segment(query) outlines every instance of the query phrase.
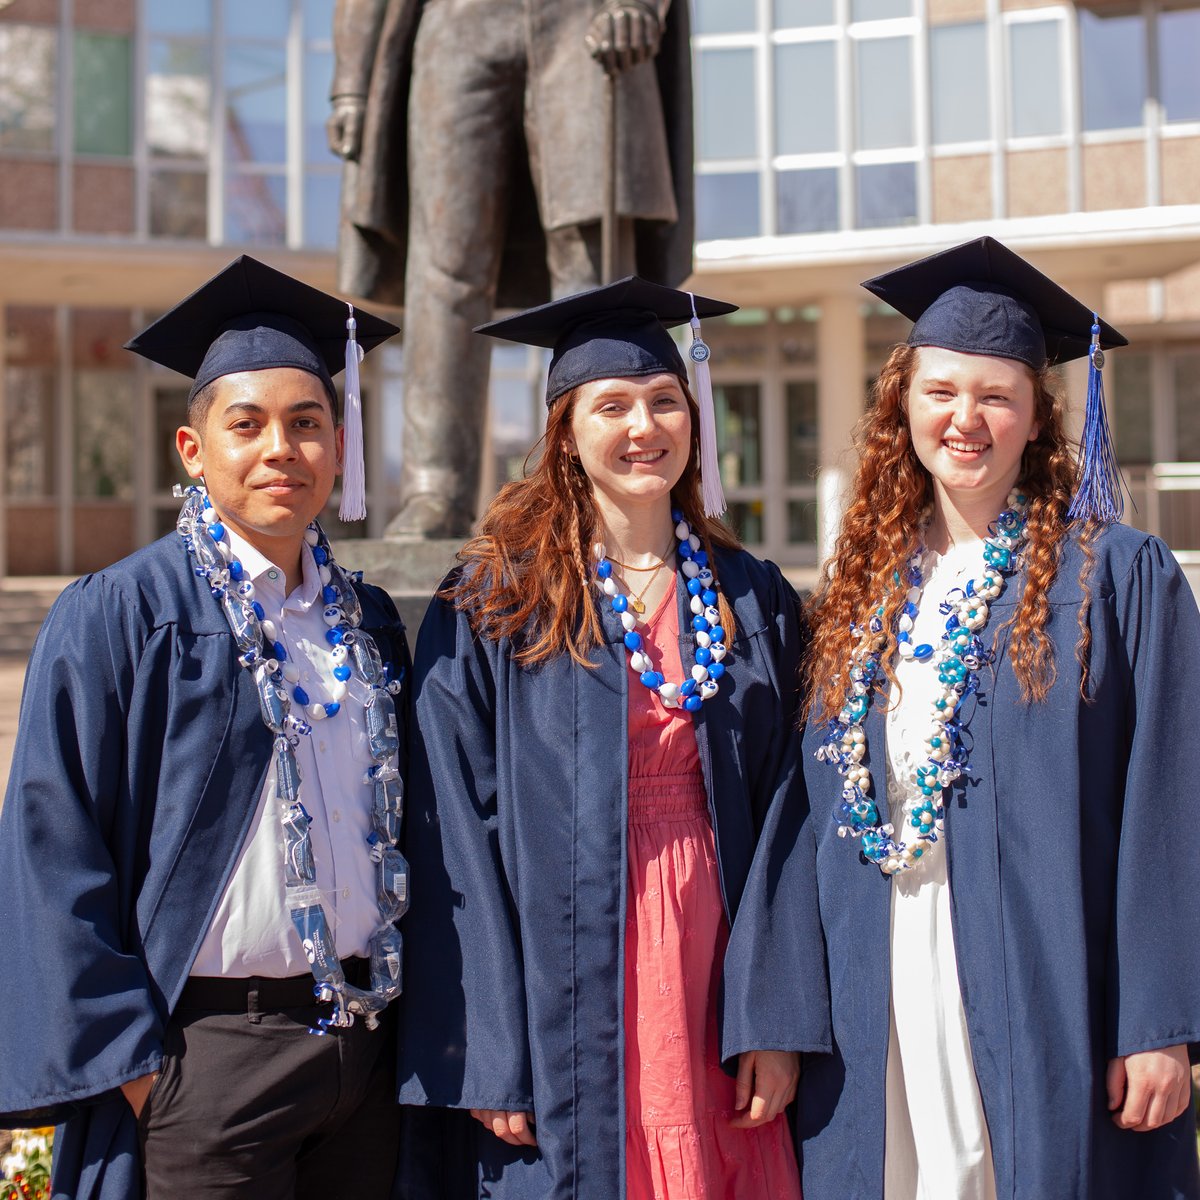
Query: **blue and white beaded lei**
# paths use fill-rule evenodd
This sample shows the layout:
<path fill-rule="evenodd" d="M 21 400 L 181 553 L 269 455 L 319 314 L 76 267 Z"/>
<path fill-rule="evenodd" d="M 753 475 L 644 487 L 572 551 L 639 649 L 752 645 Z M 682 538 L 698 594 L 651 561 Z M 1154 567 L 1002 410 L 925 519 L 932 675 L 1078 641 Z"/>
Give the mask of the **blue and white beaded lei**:
<path fill-rule="evenodd" d="M 949 593 L 939 606 L 946 619 L 940 647 L 912 643 L 911 632 L 921 596 L 923 546 L 910 557 L 904 573 L 909 592 L 897 623 L 897 651 L 901 657 L 931 661 L 943 690 L 933 705 L 930 732 L 923 743 L 913 781 L 923 797 L 907 817 L 911 832 L 907 838 L 898 837 L 892 823 L 883 823 L 873 797 L 871 772 L 865 764 L 868 746 L 864 725 L 876 688 L 882 681 L 881 655 L 887 642 L 883 621 L 886 605 L 880 604 L 865 627 L 855 627 L 860 639 L 851 653 L 845 703 L 837 718 L 829 723 L 828 735 L 815 756 L 835 766 L 843 778 L 841 800 L 834 810 L 839 836 L 860 839 L 862 856 L 890 876 L 912 868 L 937 843 L 944 828 L 944 790 L 969 770 L 959 711 L 964 698 L 979 690 L 978 671 L 993 658 L 980 636 L 989 619 L 989 606 L 1003 591 L 1006 577 L 1016 569 L 1018 552 L 1025 537 L 1028 503 L 1026 496 L 1014 490 L 983 543 L 983 574 Z"/>
<path fill-rule="evenodd" d="M 666 708 L 681 708 L 693 714 L 719 691 L 719 681 L 726 669 L 725 661 L 728 652 L 718 606 L 717 584 L 699 539 L 679 510 L 672 510 L 679 563 L 687 581 L 696 654 L 691 676 L 678 683 L 668 681 L 662 673 L 654 668 L 643 647 L 642 635 L 637 631 L 638 617 L 627 595 L 620 592 L 603 545 L 597 542 L 593 549 L 596 560 L 597 585 L 610 600 L 612 609 L 619 617 L 625 630 L 624 642 L 629 654 L 630 664 L 644 686 L 657 694 Z"/>

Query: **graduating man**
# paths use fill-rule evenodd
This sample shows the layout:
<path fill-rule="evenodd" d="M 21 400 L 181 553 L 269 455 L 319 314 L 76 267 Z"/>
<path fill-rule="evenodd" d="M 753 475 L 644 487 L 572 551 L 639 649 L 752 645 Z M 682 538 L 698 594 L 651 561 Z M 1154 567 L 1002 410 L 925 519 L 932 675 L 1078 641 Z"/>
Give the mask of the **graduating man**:
<path fill-rule="evenodd" d="M 10 782 L 0 822 L 0 939 L 8 1019 L 0 1032 L 0 1124 L 58 1124 L 53 1195 L 90 1198 L 161 1197 L 388 1196 L 397 1147 L 392 999 L 400 987 L 398 918 L 406 905 L 406 869 L 397 849 L 403 749 L 396 718 L 408 653 L 401 620 L 385 593 L 357 582 L 335 563 L 317 520 L 343 467 L 343 434 L 332 376 L 347 363 L 347 418 L 356 418 L 358 355 L 395 333 L 395 327 L 243 256 L 135 338 L 128 349 L 195 378 L 177 448 L 190 479 L 177 532 L 66 589 L 41 630 L 30 662 Z"/>

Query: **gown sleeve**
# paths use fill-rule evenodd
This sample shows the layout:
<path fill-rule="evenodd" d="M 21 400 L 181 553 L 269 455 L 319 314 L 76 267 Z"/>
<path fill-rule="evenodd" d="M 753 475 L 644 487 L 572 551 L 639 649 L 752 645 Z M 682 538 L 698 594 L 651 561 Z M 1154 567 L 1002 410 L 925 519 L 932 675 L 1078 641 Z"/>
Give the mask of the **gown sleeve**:
<path fill-rule="evenodd" d="M 1126 722 L 1130 733 L 1109 958 L 1110 968 L 1108 1005 L 1110 1052 L 1117 1055 L 1187 1043 L 1195 1061 L 1200 1041 L 1200 887 L 1197 882 L 1195 840 L 1200 814 L 1200 776 L 1196 761 L 1196 721 L 1200 706 L 1200 615 L 1191 588 L 1167 546 L 1153 537 L 1144 544 L 1115 600 L 1118 625 L 1130 672 Z"/>
<path fill-rule="evenodd" d="M 0 959 L 4 964 L 2 992 L 5 1018 L 0 1024 L 0 1125 L 52 1124 L 63 1121 L 79 1104 L 160 1067 L 163 1027 L 144 962 L 126 935 L 134 885 L 115 860 L 108 835 L 123 806 L 136 804 L 136 771 L 130 770 L 126 723 L 148 634 L 127 600 L 101 577 L 90 577 L 69 587 L 52 609 L 39 635 L 28 668 L 9 783 L 0 822 Z"/>
<path fill-rule="evenodd" d="M 412 905 L 404 923 L 406 963 L 399 1081 L 401 1103 L 533 1111 L 531 1065 L 518 919 L 502 856 L 496 749 L 497 685 L 490 657 L 503 651 L 494 643 L 475 637 L 466 618 L 445 600 L 435 596 L 419 632 L 414 665 L 414 719 L 405 848 L 411 871 Z"/>
<path fill-rule="evenodd" d="M 743 1052 L 765 1049 L 813 1052 L 829 1051 L 832 1039 L 825 949 L 816 895 L 816 844 L 802 767 L 798 683 L 800 659 L 805 639 L 796 594 L 775 569 L 770 604 L 776 670 L 781 699 L 774 771 L 764 777 L 772 779 L 753 862 L 732 928 L 723 971 L 722 1059 L 726 1061 Z"/>

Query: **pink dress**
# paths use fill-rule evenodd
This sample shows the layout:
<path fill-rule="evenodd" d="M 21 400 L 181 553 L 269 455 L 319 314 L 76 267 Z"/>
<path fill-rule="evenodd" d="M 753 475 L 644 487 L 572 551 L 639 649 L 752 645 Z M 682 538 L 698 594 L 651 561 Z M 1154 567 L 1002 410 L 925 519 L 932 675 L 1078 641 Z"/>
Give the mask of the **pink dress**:
<path fill-rule="evenodd" d="M 720 1069 L 715 998 L 729 931 L 722 904 L 714 841 L 691 714 L 666 709 L 631 671 L 629 683 L 629 874 L 625 958 L 627 1200 L 799 1200 L 801 1188 L 786 1116 L 752 1131 L 732 1128 L 736 1083 Z M 672 680 L 682 678 L 675 593 L 673 588 L 642 632 L 653 664 Z"/>

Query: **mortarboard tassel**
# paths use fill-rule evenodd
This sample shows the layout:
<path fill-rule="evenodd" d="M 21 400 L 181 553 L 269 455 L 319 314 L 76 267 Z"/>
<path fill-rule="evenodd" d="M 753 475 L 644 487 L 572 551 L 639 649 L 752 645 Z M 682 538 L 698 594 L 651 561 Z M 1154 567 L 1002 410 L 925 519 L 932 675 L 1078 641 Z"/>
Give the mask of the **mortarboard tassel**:
<path fill-rule="evenodd" d="M 713 394 L 709 364 L 710 349 L 702 339 L 700 321 L 696 311 L 694 294 L 689 293 L 692 305 L 691 327 L 693 340 L 688 352 L 694 364 L 700 424 L 699 435 L 700 440 L 702 500 L 705 516 L 718 517 L 727 510 L 720 476 Z"/>
<path fill-rule="evenodd" d="M 1122 479 L 1107 419 L 1102 377 L 1104 355 L 1099 345 L 1100 327 L 1098 314 L 1093 314 L 1089 360 L 1088 390 L 1075 493 L 1068 512 L 1068 520 L 1094 520 L 1106 525 L 1119 522 L 1123 513 Z"/>
<path fill-rule="evenodd" d="M 350 315 L 345 323 L 348 333 L 345 350 L 345 389 L 343 481 L 339 518 L 344 521 L 357 521 L 366 518 L 366 506 L 364 447 L 359 365 L 364 353 L 356 339 L 356 323 L 353 305 L 348 305 Z"/>

